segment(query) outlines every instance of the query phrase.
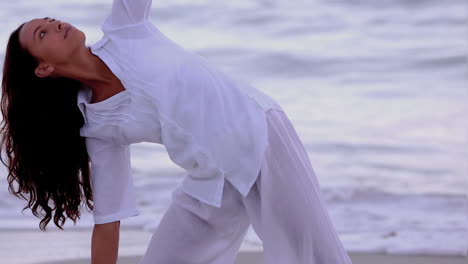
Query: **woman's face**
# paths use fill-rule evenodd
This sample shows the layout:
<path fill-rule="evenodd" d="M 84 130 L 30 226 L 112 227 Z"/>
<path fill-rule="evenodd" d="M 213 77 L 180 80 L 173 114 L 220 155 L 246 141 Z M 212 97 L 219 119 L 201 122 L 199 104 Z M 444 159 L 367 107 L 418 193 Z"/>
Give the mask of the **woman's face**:
<path fill-rule="evenodd" d="M 72 58 L 74 53 L 77 53 L 80 49 L 85 48 L 85 36 L 83 32 L 75 28 L 70 24 L 59 21 L 52 18 L 47 17 L 40 19 L 34 19 L 24 24 L 19 33 L 19 40 L 22 47 L 26 49 L 29 53 L 39 61 L 38 70 L 47 66 L 65 65 Z M 39 77 L 40 72 L 36 71 L 36 73 Z"/>

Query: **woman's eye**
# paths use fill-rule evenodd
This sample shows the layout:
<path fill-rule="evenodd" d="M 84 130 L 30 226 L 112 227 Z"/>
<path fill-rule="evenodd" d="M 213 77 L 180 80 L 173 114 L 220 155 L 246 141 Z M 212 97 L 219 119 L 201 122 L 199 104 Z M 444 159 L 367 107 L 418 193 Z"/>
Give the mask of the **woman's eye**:
<path fill-rule="evenodd" d="M 43 32 L 40 32 L 40 39 L 44 38 L 43 37 L 43 33 L 45 36 L 45 32 L 41 31 Z"/>

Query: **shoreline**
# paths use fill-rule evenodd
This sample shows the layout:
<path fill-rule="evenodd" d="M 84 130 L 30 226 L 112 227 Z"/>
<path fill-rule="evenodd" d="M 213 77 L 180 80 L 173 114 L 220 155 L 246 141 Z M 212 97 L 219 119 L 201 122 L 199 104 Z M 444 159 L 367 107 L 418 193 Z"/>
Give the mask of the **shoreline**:
<path fill-rule="evenodd" d="M 56 231 L 47 231 L 15 230 L 0 230 L 0 263 L 19 264 L 89 264 L 92 229 Z M 468 256 L 412 254 L 389 254 L 374 252 L 356 252 L 348 251 L 353 264 L 450 264 L 464 264 L 468 263 Z M 118 264 L 136 264 L 145 252 L 152 233 L 139 229 L 124 228 L 120 232 L 119 255 Z M 254 245 L 244 242 L 241 247 L 235 264 L 263 264 L 262 246 Z M 47 250 L 52 248 L 56 251 Z"/>
<path fill-rule="evenodd" d="M 353 264 L 427 264 L 464 264 L 468 263 L 468 257 L 442 256 L 429 256 L 407 255 L 394 255 L 366 253 L 349 253 L 349 255 Z M 235 264 L 263 264 L 263 260 L 262 251 L 241 250 L 238 255 Z M 37 264 L 84 264 L 89 263 L 89 259 L 75 259 L 63 261 L 34 263 Z M 119 257 L 118 264 L 133 264 L 138 263 L 142 256 L 123 256 Z"/>
<path fill-rule="evenodd" d="M 355 253 L 357 254 L 349 253 L 350 257 L 353 264 L 422 264 L 466 264 L 468 261 L 468 257 L 453 257 L 431 256 L 394 255 L 377 254 Z M 235 264 L 263 264 L 262 251 L 240 251 L 236 260 Z M 140 260 L 141 256 L 125 256 L 118 259 L 118 264 L 135 264 Z M 85 259 L 81 260 L 73 260 L 53 262 L 47 262 L 47 264 L 82 264 L 89 263 L 89 260 Z M 35 264 L 46 264 L 45 262 Z"/>

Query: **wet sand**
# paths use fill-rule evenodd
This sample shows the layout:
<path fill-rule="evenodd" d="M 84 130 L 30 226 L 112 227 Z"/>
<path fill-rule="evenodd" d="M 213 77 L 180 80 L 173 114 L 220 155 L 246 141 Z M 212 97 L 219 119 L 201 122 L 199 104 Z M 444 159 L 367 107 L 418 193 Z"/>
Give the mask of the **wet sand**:
<path fill-rule="evenodd" d="M 15 230 L 0 231 L 0 263 L 21 264 L 89 264 L 90 248 L 91 230 L 56 231 L 45 232 L 37 231 Z M 352 260 L 353 264 L 464 264 L 468 263 L 468 258 L 464 256 L 396 255 L 390 255 L 374 253 L 356 253 L 350 252 L 350 256 Z M 118 264 L 137 264 L 144 253 L 151 237 L 151 233 L 143 230 L 121 230 L 120 236 L 119 259 Z M 258 246 L 243 243 L 235 264 L 263 264 L 262 248 Z"/>
<path fill-rule="evenodd" d="M 350 256 L 352 260 L 353 264 L 464 264 L 468 263 L 468 259 L 463 257 L 457 257 L 425 256 L 413 256 L 395 255 L 373 254 L 352 254 L 351 252 Z M 235 264 L 263 264 L 261 251 L 241 251 L 239 254 Z M 141 257 L 137 256 L 135 257 L 122 257 L 117 264 L 138 264 Z M 50 263 L 47 264 L 82 264 L 89 263 L 89 260 L 72 260 L 68 261 L 62 261 Z"/>

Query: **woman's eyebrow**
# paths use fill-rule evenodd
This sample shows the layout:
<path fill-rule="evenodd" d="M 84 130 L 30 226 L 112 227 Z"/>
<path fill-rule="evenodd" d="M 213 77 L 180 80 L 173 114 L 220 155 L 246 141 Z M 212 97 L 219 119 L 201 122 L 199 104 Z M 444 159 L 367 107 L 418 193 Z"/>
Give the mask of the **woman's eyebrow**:
<path fill-rule="evenodd" d="M 35 41 L 36 35 L 36 33 L 40 26 L 36 27 L 36 28 L 33 33 L 33 38 Z M 43 18 L 43 20 L 48 21 L 46 20 L 50 17 L 47 17 Z"/>

